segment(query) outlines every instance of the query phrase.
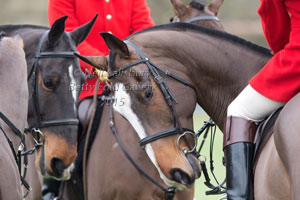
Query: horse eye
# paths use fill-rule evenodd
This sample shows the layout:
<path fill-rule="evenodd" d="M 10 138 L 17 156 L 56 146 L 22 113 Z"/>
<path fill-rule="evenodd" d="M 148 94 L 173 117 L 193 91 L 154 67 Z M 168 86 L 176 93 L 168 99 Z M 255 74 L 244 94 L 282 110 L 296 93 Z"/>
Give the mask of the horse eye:
<path fill-rule="evenodd" d="M 144 93 L 145 99 L 145 100 L 149 102 L 153 95 L 153 92 L 152 87 L 148 87 L 145 91 Z"/>
<path fill-rule="evenodd" d="M 44 86 L 48 89 L 54 90 L 56 86 L 53 81 L 53 80 L 49 78 L 45 78 L 43 81 Z"/>

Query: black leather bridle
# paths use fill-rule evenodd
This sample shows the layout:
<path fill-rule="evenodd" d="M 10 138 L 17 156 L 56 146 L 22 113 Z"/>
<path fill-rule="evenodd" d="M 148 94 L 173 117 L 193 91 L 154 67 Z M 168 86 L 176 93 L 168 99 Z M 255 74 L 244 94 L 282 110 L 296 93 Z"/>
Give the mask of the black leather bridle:
<path fill-rule="evenodd" d="M 191 23 L 197 21 L 207 20 L 211 20 L 219 22 L 220 21 L 218 17 L 216 16 L 196 16 L 198 17 L 194 17 L 187 20 L 183 21 L 183 23 Z M 176 22 L 181 22 L 178 16 Z M 172 18 L 171 17 L 170 22 L 172 22 L 174 18 Z"/>
<path fill-rule="evenodd" d="M 38 84 L 38 74 L 40 71 L 40 69 L 38 65 L 38 61 L 39 59 L 48 58 L 75 58 L 77 57 L 73 54 L 78 52 L 71 51 L 67 51 L 45 52 L 41 52 L 41 49 L 47 35 L 48 35 L 49 31 L 50 30 L 46 31 L 45 31 L 41 37 L 37 47 L 37 51 L 36 51 L 32 66 L 28 74 L 27 78 L 28 82 L 32 76 L 33 80 L 33 94 L 32 92 L 33 99 L 33 103 L 34 113 L 35 123 L 32 125 L 30 127 L 27 131 L 32 132 L 37 132 L 38 134 L 42 134 L 40 130 L 39 129 L 41 128 L 54 126 L 73 125 L 78 125 L 80 121 L 76 118 L 59 119 L 53 120 L 48 120 L 46 121 L 42 120 L 39 103 Z"/>
<path fill-rule="evenodd" d="M 150 143 L 161 138 L 179 134 L 180 133 L 189 132 L 194 135 L 194 131 L 190 130 L 191 129 L 182 128 L 177 112 L 175 108 L 175 103 L 178 103 L 176 99 L 169 89 L 167 84 L 163 77 L 158 73 L 160 72 L 191 88 L 196 92 L 196 88 L 191 84 L 187 81 L 165 70 L 151 62 L 147 56 L 133 43 L 127 40 L 123 41 L 128 45 L 134 48 L 136 52 L 137 52 L 141 59 L 138 61 L 125 66 L 114 72 L 109 76 L 109 80 L 115 77 L 123 71 L 130 68 L 142 63 L 146 64 L 155 81 L 161 90 L 168 105 L 173 113 L 174 119 L 173 121 L 174 127 L 170 129 L 162 131 L 153 135 L 145 137 L 140 141 L 140 145 L 143 147 L 149 143 Z"/>
<path fill-rule="evenodd" d="M 27 191 L 23 198 L 27 198 L 26 197 L 28 193 L 31 189 L 29 185 L 25 179 L 27 171 L 28 162 L 28 158 L 27 155 L 23 154 L 23 151 L 26 150 L 25 135 L 8 119 L 1 111 L 0 113 L 0 117 L 3 121 L 3 122 L 7 124 L 16 136 L 18 136 L 21 140 L 21 142 L 19 147 L 17 151 L 14 148 L 12 140 L 8 137 L 8 135 L 0 123 L 0 129 L 3 134 L 5 137 L 8 143 L 12 153 L 17 165 L 19 171 L 20 179 L 22 184 L 27 190 Z M 20 157 L 23 157 L 23 161 L 24 167 L 22 171 L 22 158 Z"/>
<path fill-rule="evenodd" d="M 151 62 L 147 56 L 133 43 L 127 40 L 123 41 L 128 45 L 134 48 L 134 50 L 139 54 L 140 60 L 122 67 L 118 70 L 111 73 L 109 80 L 117 76 L 123 71 L 135 66 L 139 64 L 146 64 L 154 79 L 157 84 L 162 92 L 166 101 L 172 112 L 174 117 L 174 127 L 170 129 L 162 131 L 153 135 L 145 137 L 140 141 L 140 145 L 143 147 L 151 142 L 155 141 L 162 138 L 170 136 L 179 134 L 180 135 L 177 142 L 178 148 L 185 154 L 194 153 L 197 145 L 197 139 L 196 135 L 193 130 L 182 128 L 178 115 L 175 108 L 176 99 L 169 89 L 167 84 L 163 77 L 159 74 L 162 73 L 191 88 L 196 92 L 196 88 L 192 84 L 185 80 L 165 70 Z M 151 182 L 160 188 L 165 192 L 165 200 L 172 200 L 176 192 L 176 188 L 172 187 L 167 188 L 159 183 L 148 175 L 140 166 L 134 161 L 126 150 L 119 137 L 115 125 L 113 113 L 113 104 L 111 104 L 110 109 L 110 126 L 113 133 L 123 152 L 127 158 L 136 169 Z M 186 134 L 192 135 L 194 142 L 194 146 L 189 149 L 191 150 L 181 149 L 179 146 L 179 140 Z M 110 67 L 113 67 L 115 54 L 114 52 L 110 51 L 110 59 L 109 63 Z"/>

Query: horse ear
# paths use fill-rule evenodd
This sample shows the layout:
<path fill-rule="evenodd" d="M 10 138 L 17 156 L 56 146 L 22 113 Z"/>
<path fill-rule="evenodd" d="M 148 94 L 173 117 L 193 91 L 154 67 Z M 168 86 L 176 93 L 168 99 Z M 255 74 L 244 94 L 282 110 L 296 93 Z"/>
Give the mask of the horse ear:
<path fill-rule="evenodd" d="M 64 16 L 60 18 L 55 21 L 52 26 L 48 34 L 48 41 L 49 45 L 54 46 L 55 44 L 62 35 L 64 32 L 65 26 L 65 22 L 67 18 L 67 16 Z"/>
<path fill-rule="evenodd" d="M 214 0 L 208 7 L 209 10 L 213 13 L 214 13 L 215 16 L 217 16 L 218 12 L 224 1 L 225 0 Z"/>
<path fill-rule="evenodd" d="M 80 54 L 74 53 L 75 57 L 76 56 L 84 62 L 100 70 L 104 70 L 107 71 L 108 67 L 108 61 L 106 56 L 81 56 Z"/>
<path fill-rule="evenodd" d="M 104 40 L 108 48 L 112 51 L 119 54 L 124 56 L 128 56 L 130 55 L 129 50 L 127 46 L 123 41 L 109 33 L 104 32 L 100 33 L 100 34 Z"/>
<path fill-rule="evenodd" d="M 72 38 L 76 45 L 76 46 L 80 44 L 81 42 L 85 40 L 86 36 L 87 37 L 91 30 L 97 18 L 98 14 L 96 14 L 96 16 L 89 22 L 88 22 L 81 26 L 76 29 L 69 34 L 71 34 L 71 38 Z"/>
<path fill-rule="evenodd" d="M 173 9 L 176 15 L 179 17 L 183 16 L 187 11 L 188 8 L 187 7 L 181 0 L 170 0 L 171 3 L 173 7 Z"/>

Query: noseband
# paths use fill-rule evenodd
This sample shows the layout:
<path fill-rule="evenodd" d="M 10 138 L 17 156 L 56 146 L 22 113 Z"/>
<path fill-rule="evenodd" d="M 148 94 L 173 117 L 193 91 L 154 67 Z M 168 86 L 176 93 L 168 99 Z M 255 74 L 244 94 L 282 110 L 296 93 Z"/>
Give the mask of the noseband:
<path fill-rule="evenodd" d="M 76 58 L 73 51 L 69 51 L 47 52 L 41 52 L 41 49 L 47 35 L 48 35 L 49 31 L 49 30 L 44 32 L 40 39 L 35 55 L 32 66 L 29 73 L 28 72 L 27 80 L 29 81 L 32 76 L 33 80 L 33 104 L 34 112 L 35 124 L 29 128 L 30 131 L 39 130 L 39 128 L 49 127 L 53 126 L 72 125 L 78 125 L 79 123 L 78 119 L 76 118 L 72 118 L 53 120 L 45 120 L 47 121 L 42 120 L 39 103 L 38 84 L 38 74 L 40 70 L 38 63 L 39 58 L 40 59 L 47 58 Z"/>
<path fill-rule="evenodd" d="M 179 134 L 177 142 L 178 148 L 185 154 L 194 153 L 197 143 L 197 137 L 194 131 L 186 128 L 182 128 L 178 115 L 175 108 L 175 103 L 178 103 L 176 99 L 169 89 L 167 84 L 163 77 L 159 74 L 162 73 L 191 88 L 196 92 L 196 88 L 192 84 L 185 80 L 165 70 L 151 62 L 147 56 L 133 43 L 127 40 L 123 41 L 128 45 L 134 48 L 140 57 L 140 60 L 125 66 L 114 72 L 108 77 L 111 79 L 115 77 L 123 71 L 142 63 L 146 64 L 152 75 L 155 81 L 159 87 L 163 94 L 165 99 L 173 114 L 174 123 L 174 127 L 170 129 L 162 131 L 153 135 L 148 136 L 140 140 L 140 145 L 144 148 L 148 144 L 159 139 L 170 136 Z M 152 178 L 139 167 L 139 166 L 132 158 L 126 150 L 119 137 L 115 126 L 113 112 L 113 103 L 110 106 L 110 126 L 113 133 L 123 152 L 127 158 L 136 169 L 151 182 L 160 188 L 165 192 L 165 200 L 172 200 L 175 194 L 176 188 L 172 187 L 166 188 Z M 192 135 L 195 145 L 196 146 L 190 147 L 189 143 L 190 150 L 182 149 L 180 148 L 179 143 L 180 139 L 187 135 L 187 134 Z M 111 51 L 110 54 L 110 66 L 113 66 L 114 62 L 115 53 Z"/>

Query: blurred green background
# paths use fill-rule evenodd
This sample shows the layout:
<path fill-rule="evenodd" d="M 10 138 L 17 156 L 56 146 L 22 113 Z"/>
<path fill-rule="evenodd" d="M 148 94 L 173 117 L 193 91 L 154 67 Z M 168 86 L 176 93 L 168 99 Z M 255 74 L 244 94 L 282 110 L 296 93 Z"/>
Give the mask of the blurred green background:
<path fill-rule="evenodd" d="M 263 34 L 257 10 L 259 6 L 259 0 L 250 1 L 248 0 L 224 0 L 224 4 L 219 11 L 219 17 L 226 31 L 233 34 L 249 40 L 257 44 L 267 47 Z M 47 18 L 47 7 L 48 1 L 44 0 L 0 0 L 0 24 L 27 24 L 48 25 Z M 151 14 L 157 25 L 159 24 L 168 23 L 170 17 L 175 16 L 168 0 L 146 0 L 151 10 Z M 225 171 L 222 165 L 222 158 L 223 154 L 222 149 L 222 134 L 218 131 L 214 149 L 215 171 L 218 178 L 219 178 L 222 182 L 225 176 Z M 203 185 L 204 180 L 203 176 L 196 182 L 195 198 L 198 200 L 211 200 L 218 199 L 223 195 L 213 196 L 205 196 L 205 191 L 209 189 Z M 194 114 L 194 122 L 195 130 L 198 130 L 203 124 L 204 120 L 208 120 L 209 118 L 199 107 Z M 209 139 L 205 145 L 202 153 L 208 157 L 209 155 Z M 192 0 L 181 0 L 187 4 Z M 207 5 L 212 1 L 207 0 Z M 209 159 L 206 166 L 209 167 Z"/>

